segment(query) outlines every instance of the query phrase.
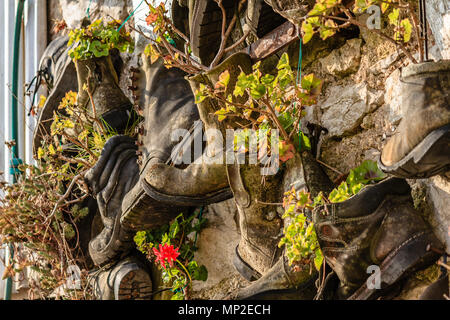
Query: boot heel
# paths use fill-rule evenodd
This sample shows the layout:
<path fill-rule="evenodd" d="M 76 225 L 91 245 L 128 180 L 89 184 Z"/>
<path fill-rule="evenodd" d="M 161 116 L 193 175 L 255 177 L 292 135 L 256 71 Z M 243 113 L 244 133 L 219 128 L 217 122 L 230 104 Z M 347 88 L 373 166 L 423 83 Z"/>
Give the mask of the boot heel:
<path fill-rule="evenodd" d="M 383 261 L 380 266 L 380 289 L 373 289 L 367 288 L 367 282 L 348 298 L 348 300 L 364 300 L 373 299 L 379 293 L 385 289 L 387 289 L 396 283 L 402 278 L 404 278 L 423 267 L 431 264 L 439 258 L 439 254 L 427 250 L 428 245 L 440 246 L 439 242 L 434 236 L 431 231 L 424 231 L 417 234 L 407 240 L 398 248 L 389 254 Z"/>
<path fill-rule="evenodd" d="M 118 273 L 114 282 L 114 294 L 115 300 L 151 300 L 153 295 L 152 288 L 152 282 L 147 272 L 142 269 L 139 265 L 133 262 L 125 265 L 121 269 Z"/>
<path fill-rule="evenodd" d="M 443 173 L 450 170 L 450 163 L 449 159 L 450 149 L 450 124 L 433 131 L 406 156 L 402 160 L 391 166 L 384 166 L 379 156 L 378 163 L 381 170 L 387 173 L 404 178 L 428 178 L 435 175 Z"/>

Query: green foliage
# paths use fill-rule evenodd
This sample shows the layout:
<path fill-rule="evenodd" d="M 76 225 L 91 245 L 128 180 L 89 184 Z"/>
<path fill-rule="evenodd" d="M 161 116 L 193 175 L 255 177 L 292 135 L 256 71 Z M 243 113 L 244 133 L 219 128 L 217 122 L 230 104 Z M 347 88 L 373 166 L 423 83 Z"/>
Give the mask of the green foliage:
<path fill-rule="evenodd" d="M 284 235 L 279 243 L 279 247 L 285 245 L 285 252 L 290 264 L 294 263 L 314 266 L 318 271 L 323 263 L 323 256 L 318 243 L 316 233 L 314 229 L 314 224 L 306 218 L 305 210 L 314 208 L 320 196 L 313 202 L 310 198 L 310 194 L 303 190 L 297 191 L 293 187 L 290 191 L 286 192 L 283 201 L 283 206 L 285 211 L 282 217 L 286 222 L 284 229 Z"/>
<path fill-rule="evenodd" d="M 207 98 L 215 99 L 220 102 L 220 107 L 215 113 L 219 121 L 224 121 L 228 119 L 239 118 L 248 123 L 247 127 L 257 130 L 263 130 L 270 135 L 272 129 L 278 129 L 281 133 L 279 147 L 280 160 L 284 162 L 293 157 L 293 153 L 299 144 L 299 135 L 302 140 L 302 146 L 306 149 L 310 147 L 309 141 L 305 135 L 299 132 L 299 120 L 304 114 L 303 108 L 315 104 L 321 89 L 322 82 L 312 74 L 307 75 L 302 78 L 299 86 L 296 82 L 296 76 L 290 65 L 288 54 L 284 53 L 278 62 L 275 75 L 262 73 L 260 69 L 261 62 L 254 64 L 251 73 L 247 74 L 242 72 L 238 75 L 234 87 L 229 88 L 231 74 L 227 70 L 220 74 L 218 79 L 213 88 L 201 83 L 199 88 L 195 93 L 195 103 L 201 103 Z M 248 138 L 238 136 L 235 142 L 241 145 L 245 138 L 244 151 L 248 150 Z M 258 141 L 258 147 L 268 148 L 267 137 L 262 141 Z M 242 134 L 247 135 L 245 127 Z"/>
<path fill-rule="evenodd" d="M 119 31 L 116 30 L 120 25 L 120 21 L 114 20 L 105 24 L 103 23 L 102 19 L 98 19 L 88 26 L 84 28 L 71 30 L 69 34 L 69 39 L 68 46 L 76 45 L 73 48 L 69 50 L 69 56 L 74 60 L 84 60 L 96 57 L 96 58 L 108 56 L 111 49 L 115 48 L 122 52 L 133 52 L 134 48 L 134 42 L 124 28 Z"/>
<path fill-rule="evenodd" d="M 386 176 L 378 167 L 376 162 L 370 160 L 366 160 L 359 166 L 351 170 L 345 182 L 344 181 L 336 188 L 330 193 L 329 198 L 330 201 L 335 203 L 344 201 L 356 194 L 366 185 L 384 179 Z"/>
<path fill-rule="evenodd" d="M 197 263 L 194 259 L 194 254 L 197 249 L 196 244 L 197 235 L 206 223 L 206 219 L 200 215 L 200 211 L 196 211 L 191 215 L 185 218 L 183 214 L 178 215 L 170 224 L 164 225 L 155 230 L 147 231 L 138 231 L 133 239 L 137 246 L 138 250 L 145 254 L 150 261 L 154 261 L 155 256 L 152 249 L 157 249 L 160 244 L 174 245 L 178 248 L 180 254 L 176 264 L 170 266 L 166 264 L 162 271 L 162 277 L 164 284 L 169 285 L 174 293 L 171 300 L 183 300 L 185 297 L 185 292 L 194 280 L 206 281 L 208 276 L 206 267 Z"/>
<path fill-rule="evenodd" d="M 323 263 L 323 255 L 320 249 L 315 231 L 313 222 L 307 220 L 307 210 L 312 210 L 328 201 L 333 203 L 345 201 L 352 196 L 358 193 L 365 185 L 379 181 L 387 177 L 378 167 L 375 161 L 366 160 L 359 166 L 351 170 L 345 182 L 343 182 L 329 194 L 326 200 L 321 192 L 312 201 L 309 193 L 303 190 L 297 191 L 293 188 L 289 191 L 285 193 L 283 200 L 283 207 L 285 211 L 282 218 L 286 221 L 284 229 L 284 235 L 279 244 L 280 247 L 284 245 L 288 259 L 290 264 L 296 263 L 314 265 L 318 271 Z"/>

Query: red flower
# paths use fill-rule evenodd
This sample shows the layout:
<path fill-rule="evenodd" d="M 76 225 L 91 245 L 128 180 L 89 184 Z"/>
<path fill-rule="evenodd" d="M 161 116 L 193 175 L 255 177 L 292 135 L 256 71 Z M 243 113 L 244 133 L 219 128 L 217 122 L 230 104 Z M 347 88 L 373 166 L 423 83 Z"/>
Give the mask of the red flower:
<path fill-rule="evenodd" d="M 164 269 L 166 268 L 165 263 L 167 259 L 167 261 L 172 268 L 173 265 L 173 261 L 175 261 L 180 254 L 179 251 L 178 253 L 179 248 L 174 249 L 173 245 L 164 244 L 164 246 L 163 247 L 160 243 L 159 245 L 159 252 L 154 246 L 153 251 L 156 256 L 156 261 L 159 261 Z"/>

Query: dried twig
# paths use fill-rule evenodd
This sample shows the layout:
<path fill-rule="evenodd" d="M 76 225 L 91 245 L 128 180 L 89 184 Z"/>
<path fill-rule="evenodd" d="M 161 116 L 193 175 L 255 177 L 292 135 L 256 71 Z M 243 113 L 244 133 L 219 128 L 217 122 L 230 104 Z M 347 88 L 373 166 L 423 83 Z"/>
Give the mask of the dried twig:
<path fill-rule="evenodd" d="M 46 219 L 44 222 L 44 224 L 48 222 L 56 213 L 57 209 L 62 206 L 65 202 L 65 201 L 71 194 L 72 190 L 76 183 L 78 179 L 82 178 L 87 171 L 88 170 L 84 170 L 76 175 L 72 180 L 67 189 L 65 194 L 58 200 L 53 209 L 51 213 Z"/>

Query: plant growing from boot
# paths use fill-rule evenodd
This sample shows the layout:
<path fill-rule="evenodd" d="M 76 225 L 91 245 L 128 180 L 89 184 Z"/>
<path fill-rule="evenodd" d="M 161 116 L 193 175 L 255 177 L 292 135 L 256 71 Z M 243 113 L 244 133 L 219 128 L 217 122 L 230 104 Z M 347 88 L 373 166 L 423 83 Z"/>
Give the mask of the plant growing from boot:
<path fill-rule="evenodd" d="M 230 80 L 229 72 L 225 71 L 219 75 L 219 79 L 214 88 L 201 84 L 199 90 L 195 92 L 195 102 L 199 103 L 208 97 L 218 100 L 220 109 L 215 112 L 219 121 L 230 120 L 234 126 L 241 120 L 241 126 L 244 130 L 235 137 L 235 146 L 244 146 L 243 151 L 248 151 L 248 136 L 245 129 L 261 130 L 266 131 L 270 135 L 272 128 L 280 131 L 279 153 L 281 163 L 293 158 L 295 150 L 300 150 L 300 145 L 306 150 L 310 144 L 308 139 L 299 129 L 300 121 L 304 113 L 304 107 L 310 106 L 316 103 L 316 99 L 320 92 L 322 82 L 312 74 L 303 76 L 298 85 L 295 74 L 290 65 L 288 55 L 284 52 L 277 65 L 277 71 L 275 75 L 262 73 L 260 69 L 261 63 L 259 62 L 253 65 L 253 73 L 247 74 L 241 71 L 236 83 L 232 89 L 232 94 L 226 95 Z M 243 97 L 247 100 L 243 103 L 236 102 Z M 259 146 L 265 148 L 265 143 Z"/>
<path fill-rule="evenodd" d="M 420 61 L 424 61 L 424 53 L 423 48 L 424 40 L 417 16 L 415 12 L 417 9 L 413 1 L 401 0 L 357 0 L 351 3 L 350 5 L 341 0 L 316 0 L 314 7 L 308 13 L 301 25 L 303 43 L 309 42 L 315 33 L 319 34 L 322 40 L 332 36 L 341 29 L 354 25 L 372 32 L 380 36 L 384 39 L 396 45 L 413 63 L 417 63 L 416 59 L 412 56 L 411 51 L 408 47 L 414 31 L 420 57 Z M 387 18 L 389 24 L 393 30 L 392 34 L 386 33 L 376 29 L 370 29 L 365 23 L 361 22 L 357 19 L 357 15 L 365 12 L 373 5 L 381 6 L 381 11 Z"/>
<path fill-rule="evenodd" d="M 327 198 L 321 191 L 312 201 L 310 193 L 303 190 L 297 191 L 293 188 L 284 194 L 283 205 L 284 210 L 283 219 L 285 219 L 284 234 L 283 238 L 279 241 L 279 247 L 285 246 L 286 254 L 290 264 L 299 265 L 309 264 L 319 270 L 323 262 L 323 255 L 320 249 L 313 223 L 308 217 L 308 211 L 310 212 L 317 206 L 326 203 L 336 203 L 344 201 L 356 194 L 366 185 L 379 181 L 387 177 L 378 167 L 376 162 L 370 160 L 366 160 L 360 165 L 350 171 L 346 179 L 339 186 L 332 190 Z M 324 215 L 328 212 L 322 212 Z"/>
<path fill-rule="evenodd" d="M 193 280 L 197 280 L 206 281 L 208 275 L 207 270 L 204 265 L 200 265 L 194 260 L 194 254 L 197 249 L 196 244 L 197 236 L 207 220 L 200 215 L 197 211 L 186 218 L 181 214 L 178 216 L 169 224 L 164 225 L 157 230 L 137 232 L 134 240 L 139 250 L 146 255 L 148 260 L 159 264 L 162 270 L 162 279 L 164 284 L 170 286 L 173 293 L 172 300 L 180 300 L 187 299 L 189 290 Z"/>
<path fill-rule="evenodd" d="M 108 56 L 111 49 L 117 49 L 121 52 L 127 52 L 132 53 L 134 49 L 134 43 L 126 29 L 124 28 L 117 30 L 121 24 L 119 20 L 113 20 L 105 24 L 102 19 L 100 19 L 95 21 L 86 27 L 78 29 L 70 30 L 68 46 L 76 45 L 71 49 L 69 51 L 69 56 L 74 60 L 84 60 L 92 58 L 98 58 Z"/>

